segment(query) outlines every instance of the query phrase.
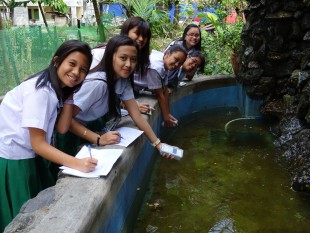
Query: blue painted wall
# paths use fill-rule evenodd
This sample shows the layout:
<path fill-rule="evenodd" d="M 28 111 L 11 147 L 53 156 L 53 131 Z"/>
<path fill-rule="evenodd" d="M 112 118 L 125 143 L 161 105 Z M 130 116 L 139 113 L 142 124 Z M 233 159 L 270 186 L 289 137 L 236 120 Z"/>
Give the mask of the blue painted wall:
<path fill-rule="evenodd" d="M 119 4 L 104 4 L 103 7 L 103 11 L 107 11 L 105 12 L 110 13 L 114 16 L 117 17 L 126 17 L 123 12 L 124 11 L 125 12 L 124 8 L 123 11 Z M 213 8 L 206 8 L 203 10 L 197 10 L 197 8 L 195 4 L 192 4 L 193 8 L 196 10 L 196 14 L 194 16 L 195 19 L 197 13 L 206 12 L 206 11 L 210 12 L 215 13 L 215 9 Z M 172 5 L 172 7 L 169 11 L 169 16 L 171 21 L 173 21 L 174 12 L 175 8 L 175 5 Z M 181 13 L 184 9 L 184 6 L 185 5 L 181 4 Z"/>

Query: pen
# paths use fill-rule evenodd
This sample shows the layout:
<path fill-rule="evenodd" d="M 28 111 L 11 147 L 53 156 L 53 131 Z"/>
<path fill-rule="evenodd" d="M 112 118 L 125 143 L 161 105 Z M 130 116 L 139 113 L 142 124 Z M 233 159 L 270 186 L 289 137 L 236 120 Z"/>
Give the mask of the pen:
<path fill-rule="evenodd" d="M 88 144 L 88 149 L 91 160 L 92 159 L 91 148 L 90 144 L 89 146 Z"/>

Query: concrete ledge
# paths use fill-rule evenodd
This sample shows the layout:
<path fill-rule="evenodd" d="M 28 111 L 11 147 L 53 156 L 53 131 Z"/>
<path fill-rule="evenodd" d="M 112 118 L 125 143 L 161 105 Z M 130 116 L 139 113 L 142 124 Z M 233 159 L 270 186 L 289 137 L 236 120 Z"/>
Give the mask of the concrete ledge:
<path fill-rule="evenodd" d="M 154 149 L 147 140 L 145 136 L 141 136 L 131 145 L 125 149 L 121 157 L 117 162 L 107 177 L 91 179 L 73 177 L 61 174 L 56 185 L 41 192 L 34 198 L 30 200 L 21 208 L 20 212 L 5 230 L 6 233 L 13 232 L 52 233 L 59 232 L 70 233 L 79 232 L 83 233 L 98 232 L 125 232 L 130 226 L 126 225 L 126 221 L 133 203 L 137 195 L 143 195 L 143 188 L 141 185 L 147 171 L 151 169 L 152 165 Z M 209 108 L 228 106 L 236 106 L 244 109 L 242 91 L 232 76 L 218 75 L 220 76 L 200 76 L 189 83 L 172 94 L 171 99 L 171 104 L 173 115 L 180 117 L 184 116 L 196 111 L 200 111 Z M 149 97 L 142 97 L 140 101 L 146 101 L 156 106 L 157 111 L 154 112 L 152 116 L 144 116 L 158 135 L 161 131 L 161 116 L 159 107 L 156 99 Z M 124 126 L 135 127 L 129 116 L 122 118 L 121 125 Z M 121 148 L 116 146 L 106 146 L 103 148 Z"/>

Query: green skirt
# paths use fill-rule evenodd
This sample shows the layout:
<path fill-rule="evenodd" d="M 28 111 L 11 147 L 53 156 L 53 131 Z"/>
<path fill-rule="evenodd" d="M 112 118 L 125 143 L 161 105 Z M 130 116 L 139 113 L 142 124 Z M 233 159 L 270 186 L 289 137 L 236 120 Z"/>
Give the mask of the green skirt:
<path fill-rule="evenodd" d="M 51 186 L 55 185 L 55 181 L 52 176 L 48 168 L 45 160 L 42 157 L 38 156 L 35 158 L 29 159 L 15 160 L 11 160 L 0 158 L 0 228 L 0 232 L 3 232 L 5 228 L 19 212 L 23 204 L 28 200 L 36 196 L 42 190 Z"/>

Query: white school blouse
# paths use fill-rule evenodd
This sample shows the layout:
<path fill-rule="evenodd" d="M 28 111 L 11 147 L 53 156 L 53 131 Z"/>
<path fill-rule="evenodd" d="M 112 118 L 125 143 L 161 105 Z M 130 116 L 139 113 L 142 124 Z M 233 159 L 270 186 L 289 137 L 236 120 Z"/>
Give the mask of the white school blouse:
<path fill-rule="evenodd" d="M 91 50 L 92 56 L 93 54 L 92 61 L 90 69 L 95 68 L 93 67 L 97 66 L 102 59 L 104 55 L 105 51 L 105 47 L 100 47 L 102 48 L 96 48 Z"/>
<path fill-rule="evenodd" d="M 6 94 L 0 106 L 0 157 L 14 160 L 34 158 L 35 154 L 32 148 L 30 141 L 29 127 L 41 129 L 46 132 L 46 141 L 51 144 L 51 140 L 55 123 L 60 106 L 55 92 L 51 85 L 38 89 L 35 88 L 35 84 L 38 78 L 36 77 L 23 82 Z"/>
<path fill-rule="evenodd" d="M 150 55 L 150 64 L 145 73 L 141 75 L 135 73 L 134 79 L 135 89 L 137 90 L 145 88 L 152 90 L 158 89 L 162 88 L 168 84 L 167 72 L 168 71 L 164 69 L 164 60 L 163 62 L 164 53 L 159 51 L 153 50 L 152 51 Z"/>
<path fill-rule="evenodd" d="M 82 110 L 76 115 L 76 119 L 83 122 L 95 120 L 103 116 L 107 113 L 109 109 L 108 102 L 108 89 L 106 81 L 106 72 L 96 72 L 88 74 L 80 90 L 74 94 L 73 98 L 74 100 L 74 104 Z M 118 95 L 120 99 L 125 101 L 134 98 L 132 87 L 128 78 L 121 78 L 116 80 L 115 87 L 115 91 L 116 95 Z"/>
<path fill-rule="evenodd" d="M 170 47 L 175 44 L 178 44 L 183 46 L 184 48 L 183 43 L 183 41 L 181 40 L 174 40 L 176 41 L 172 41 L 165 49 L 164 51 L 165 53 L 168 49 Z M 195 50 L 196 52 L 196 48 L 194 47 L 192 47 L 188 52 L 187 50 L 188 55 L 192 54 Z"/>

